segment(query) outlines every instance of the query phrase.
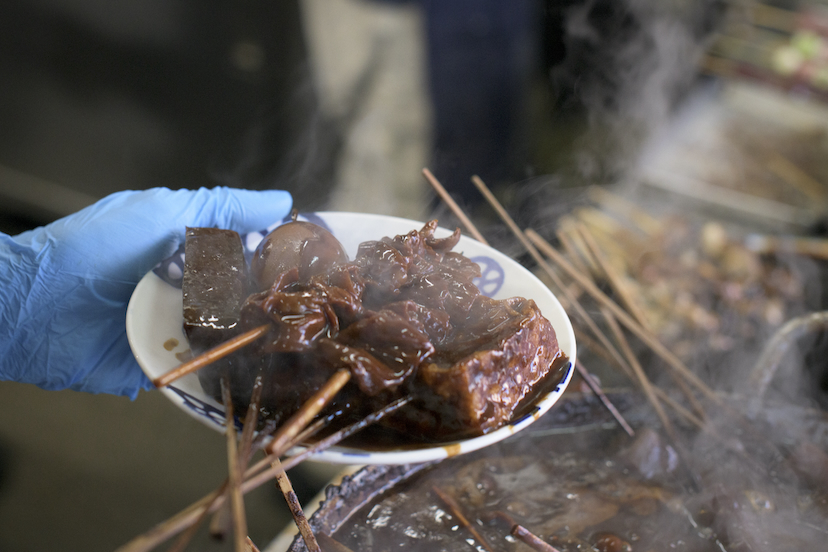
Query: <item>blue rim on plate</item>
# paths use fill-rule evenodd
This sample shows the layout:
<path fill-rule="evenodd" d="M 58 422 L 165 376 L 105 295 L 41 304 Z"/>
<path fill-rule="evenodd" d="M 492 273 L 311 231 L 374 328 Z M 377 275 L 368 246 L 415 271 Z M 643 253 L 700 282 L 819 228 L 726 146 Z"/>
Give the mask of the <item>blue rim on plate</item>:
<path fill-rule="evenodd" d="M 560 347 L 570 362 L 562 369 L 563 375 L 556 388 L 538 399 L 529 413 L 497 430 L 478 437 L 420 447 L 373 451 L 344 447 L 334 447 L 313 456 L 314 460 L 340 464 L 397 464 L 430 461 L 473 451 L 497 442 L 525 428 L 546 412 L 557 402 L 571 380 L 576 354 L 574 332 L 570 321 L 556 297 L 541 281 L 517 262 L 494 249 L 464 235 L 454 249 L 481 265 L 482 277 L 475 282 L 485 295 L 499 299 L 516 296 L 533 299 L 555 330 Z M 126 321 L 127 335 L 137 362 L 151 380 L 179 365 L 190 349 L 183 331 L 181 280 L 183 273 L 183 249 L 161 263 L 140 281 L 133 294 L 128 307 Z M 352 259 L 360 243 L 405 233 L 423 226 L 421 222 L 389 216 L 339 212 L 321 212 L 302 215 L 301 220 L 310 220 L 327 228 L 340 240 Z M 223 406 L 204 393 L 194 373 L 161 390 L 179 408 L 212 428 L 223 432 L 225 419 Z M 243 242 L 249 256 L 267 232 L 287 221 L 280 221 L 268 228 L 243 236 Z M 439 237 L 450 235 L 450 230 L 439 228 L 434 234 Z"/>

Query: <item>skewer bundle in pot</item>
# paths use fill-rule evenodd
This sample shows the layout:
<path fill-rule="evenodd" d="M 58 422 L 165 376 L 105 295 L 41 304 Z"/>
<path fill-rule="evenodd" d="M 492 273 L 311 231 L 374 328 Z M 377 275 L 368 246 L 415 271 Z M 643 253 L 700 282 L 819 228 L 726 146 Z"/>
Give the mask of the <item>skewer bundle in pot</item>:
<path fill-rule="evenodd" d="M 452 250 L 460 238 L 459 230 L 444 238 L 435 238 L 436 220 L 406 234 L 362 243 L 353 261 L 349 261 L 341 245 L 329 232 L 313 224 L 293 221 L 276 229 L 260 245 L 248 270 L 238 235 L 212 229 L 188 229 L 184 286 L 184 326 L 194 352 L 199 353 L 233 337 L 260 328 L 259 339 L 198 373 L 206 393 L 218 398 L 218 378 L 228 377 L 237 409 L 246 408 L 254 377 L 263 370 L 266 382 L 261 401 L 261 416 L 281 425 L 338 369 L 348 368 L 352 378 L 322 414 L 346 413 L 340 423 L 361 417 L 403 396 L 413 396 L 415 400 L 382 422 L 385 432 L 409 441 L 443 441 L 483 434 L 508 422 L 554 378 L 556 362 L 563 359 L 554 330 L 532 300 L 517 297 L 498 301 L 482 295 L 472 281 L 481 273 L 475 262 Z"/>

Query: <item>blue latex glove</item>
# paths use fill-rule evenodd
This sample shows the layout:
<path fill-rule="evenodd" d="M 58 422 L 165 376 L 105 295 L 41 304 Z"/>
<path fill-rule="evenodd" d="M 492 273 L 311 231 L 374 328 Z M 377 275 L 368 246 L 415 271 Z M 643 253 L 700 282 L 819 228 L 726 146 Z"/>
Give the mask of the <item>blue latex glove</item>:
<path fill-rule="evenodd" d="M 67 388 L 95 393 L 109 393 L 136 397 L 140 389 L 151 389 L 152 385 L 140 369 L 132 354 L 126 337 L 125 322 L 127 304 L 138 281 L 161 260 L 173 254 L 183 239 L 186 226 L 217 227 L 246 232 L 262 229 L 281 219 L 289 212 L 292 202 L 290 194 L 279 190 L 258 192 L 224 188 L 173 191 L 159 188 L 140 192 L 128 191 L 114 194 L 74 214 L 47 225 L 13 237 L 0 233 L 0 379 L 29 383 L 51 390 Z"/>

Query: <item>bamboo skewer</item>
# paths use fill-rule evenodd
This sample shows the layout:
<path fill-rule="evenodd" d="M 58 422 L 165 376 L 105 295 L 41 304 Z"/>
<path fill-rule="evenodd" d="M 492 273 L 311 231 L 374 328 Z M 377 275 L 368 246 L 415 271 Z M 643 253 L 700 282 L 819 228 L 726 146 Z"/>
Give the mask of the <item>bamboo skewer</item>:
<path fill-rule="evenodd" d="M 603 343 L 596 340 L 589 336 L 581 329 L 575 328 L 575 335 L 578 342 L 584 344 L 586 348 L 593 352 L 608 364 L 612 368 L 618 371 L 625 376 L 631 381 L 635 379 L 631 369 L 623 358 L 618 358 L 607 350 Z"/>
<path fill-rule="evenodd" d="M 116 552 L 146 552 L 196 522 L 203 516 L 214 512 L 223 505 L 226 497 L 227 480 L 220 487 L 175 515 L 117 549 Z M 363 419 L 342 429 L 282 462 L 281 469 L 288 470 L 297 465 L 313 454 L 328 448 L 381 419 L 411 401 L 411 397 L 405 397 L 393 402 Z M 264 471 L 256 471 L 254 466 L 245 472 L 245 480 L 240 486 L 243 493 L 247 493 L 274 478 L 276 474 L 272 467 Z M 266 458 L 263 462 L 266 468 L 270 463 Z M 299 443 L 290 443 L 286 448 L 290 448 Z"/>
<path fill-rule="evenodd" d="M 641 388 L 654 408 L 668 435 L 675 441 L 677 441 L 677 436 L 674 427 L 664 411 L 658 398 L 654 392 L 652 384 L 644 372 L 643 368 L 630 347 L 619 326 L 614 317 L 610 315 L 605 317 L 608 324 L 628 362 L 631 367 Z"/>
<path fill-rule="evenodd" d="M 246 469 L 251 453 L 252 455 L 253 440 L 258 420 L 259 408 L 264 385 L 263 370 L 260 370 L 255 379 L 244 423 L 241 437 L 239 445 L 239 460 L 243 473 Z"/>
<path fill-rule="evenodd" d="M 215 540 L 224 540 L 226 536 L 231 530 L 232 519 L 230 511 L 226 500 L 225 503 L 213 514 L 208 527 L 208 534 Z M 204 519 L 202 518 L 193 525 L 193 533 L 195 533 L 194 528 L 200 526 Z M 167 552 L 179 552 L 181 549 L 176 548 Z"/>
<path fill-rule="evenodd" d="M 265 324 L 234 337 L 203 353 L 183 363 L 177 367 L 162 375 L 152 380 L 156 388 L 161 388 L 222 358 L 232 353 L 257 340 L 266 334 L 270 328 L 270 324 Z"/>
<path fill-rule="evenodd" d="M 489 552 L 491 552 L 492 548 L 486 540 L 469 521 L 465 516 L 456 501 L 450 496 L 434 485 L 431 490 L 450 508 L 451 512 L 457 519 L 463 527 L 465 527 L 480 544 L 483 549 Z"/>
<path fill-rule="evenodd" d="M 226 493 L 229 483 L 229 479 L 226 479 L 220 487 L 215 492 L 204 499 L 206 505 L 198 511 L 189 526 L 184 525 L 185 529 L 173 545 L 168 552 L 183 552 L 192 540 L 201 524 L 207 517 L 211 513 L 219 514 L 222 510 L 226 510 Z M 167 538 L 166 536 L 160 540 L 149 545 L 145 548 L 141 548 L 138 550 L 149 550 Z M 221 501 L 215 509 L 211 508 L 214 503 L 221 498 Z M 228 512 L 227 517 L 230 517 Z"/>
<path fill-rule="evenodd" d="M 581 272 L 587 274 L 589 270 L 586 264 L 588 262 L 584 259 L 580 248 L 576 245 L 570 232 L 559 229 L 556 233 L 557 237 L 571 261 Z"/>
<path fill-rule="evenodd" d="M 569 255 L 572 263 L 584 274 L 596 274 L 600 271 L 593 257 L 589 253 L 588 249 L 582 237 L 575 230 L 575 226 L 580 222 L 570 217 L 566 217 L 569 219 L 565 224 L 563 217 L 556 231 L 556 235 L 564 249 Z"/>
<path fill-rule="evenodd" d="M 411 402 L 412 397 L 408 396 L 394 401 L 360 421 L 341 429 L 327 437 L 309 446 L 303 451 L 282 461 L 283 469 L 288 470 L 319 451 L 324 450 L 353 435 L 362 429 L 379 421 L 384 417 Z M 245 475 L 246 483 L 250 483 L 254 488 L 275 476 L 274 469 L 267 468 L 270 463 L 267 457 L 248 470 Z M 300 442 L 298 436 L 296 443 L 289 446 L 291 448 Z"/>
<path fill-rule="evenodd" d="M 677 402 L 659 387 L 654 385 L 652 388 L 655 395 L 666 405 L 672 409 L 679 417 L 684 419 L 699 430 L 708 434 L 715 439 L 735 452 L 743 456 L 744 459 L 749 460 L 744 454 L 744 452 L 737 449 L 714 430 L 710 425 Z M 607 361 L 612 363 L 616 360 L 598 343 L 593 341 L 588 337 L 584 335 L 579 335 L 578 339 L 584 341 L 587 347 Z M 626 374 L 627 366 L 615 366 Z M 627 374 L 630 379 L 634 379 L 633 374 Z"/>
<path fill-rule="evenodd" d="M 621 281 L 620 277 L 605 258 L 602 251 L 592 233 L 584 223 L 575 223 L 575 229 L 582 237 L 587 250 L 585 252 L 599 267 L 627 307 L 631 315 L 635 317 L 645 330 L 650 331 L 643 315 L 637 307 L 637 303 L 628 295 L 626 287 Z M 703 420 L 706 416 L 704 410 L 683 379 L 677 376 L 676 372 L 671 372 L 675 382 L 682 391 L 694 409 Z M 608 324 L 615 324 L 614 320 L 608 320 L 613 315 L 602 305 L 601 311 Z M 616 334 L 616 339 L 622 347 L 630 347 L 622 334 Z M 631 354 L 625 354 L 632 368 L 633 361 L 629 358 L 636 358 Z M 634 379 L 640 380 L 640 375 L 634 370 Z M 584 278 L 595 284 L 586 272 Z M 624 340 L 623 344 L 619 340 Z"/>
<path fill-rule="evenodd" d="M 519 524 L 515 524 L 510 530 L 510 534 L 533 549 L 539 552 L 560 552 L 558 549 L 550 545 Z"/>
<path fill-rule="evenodd" d="M 558 288 L 562 291 L 566 299 L 564 303 L 569 303 L 569 307 L 573 308 L 587 325 L 593 333 L 621 366 L 627 366 L 624 359 L 607 337 L 579 302 L 572 291 L 551 268 L 498 201 L 479 177 L 475 175 L 471 178 L 475 185 L 525 248 Z M 631 367 L 627 367 L 626 372 L 632 377 L 633 371 Z M 609 403 L 609 398 L 604 397 Z"/>
<path fill-rule="evenodd" d="M 245 543 L 247 547 L 247 552 L 260 552 L 259 548 L 257 547 L 249 537 L 247 537 L 245 541 Z"/>
<path fill-rule="evenodd" d="M 207 515 L 216 511 L 225 501 L 225 493 L 229 486 L 229 478 L 220 488 L 175 516 L 120 548 L 120 552 L 148 550 L 184 528 L 190 528 L 182 538 L 182 541 L 193 532 L 193 525 L 197 525 Z M 307 401 L 300 408 L 277 432 L 278 440 L 276 438 L 267 446 L 268 450 L 282 454 L 295 443 L 291 440 L 304 429 L 316 415 L 333 397 L 350 378 L 350 371 L 340 370 L 333 375 L 324 386 Z M 258 480 L 255 486 L 245 480 L 238 485 L 242 494 L 279 474 L 275 470 L 268 478 Z M 251 469 L 244 474 L 246 479 Z"/>
<path fill-rule="evenodd" d="M 580 233 L 589 250 L 606 277 L 612 288 L 619 297 L 629 312 L 640 325 L 648 331 L 652 331 L 648 323 L 638 304 L 629 293 L 628 289 L 624 284 L 620 276 L 609 263 L 603 252 L 599 247 L 591 232 L 583 223 L 576 225 L 576 230 Z"/>
<path fill-rule="evenodd" d="M 234 535 L 236 550 L 239 550 L 238 535 L 246 535 L 246 528 L 240 529 L 238 523 L 246 525 L 240 491 L 241 475 L 245 468 L 246 463 L 242 457 L 241 446 L 237 448 L 235 440 L 235 428 L 232 402 L 226 380 L 223 376 L 220 381 L 223 402 L 225 409 L 225 425 L 226 429 L 228 462 L 228 477 L 219 488 L 216 495 L 202 511 L 198 517 L 180 536 L 168 552 L 182 552 L 192 540 L 198 529 L 211 511 L 210 507 L 215 499 L 220 496 L 224 498 L 221 506 L 217 507 L 210 525 L 209 533 L 216 538 L 222 538 L 229 530 L 230 526 L 235 522 L 236 531 Z M 250 410 L 258 411 L 258 396 L 255 384 L 243 432 L 242 442 L 246 440 L 245 432 L 250 433 L 252 438 L 252 430 L 248 429 L 250 414 Z M 239 504 L 242 509 L 240 518 L 235 510 Z"/>
<path fill-rule="evenodd" d="M 441 198 L 449 207 L 475 239 L 488 246 L 488 243 L 472 222 L 439 182 L 429 169 L 425 168 L 421 171 L 428 182 L 435 190 Z"/>
<path fill-rule="evenodd" d="M 595 335 L 597 338 L 616 359 L 621 365 L 626 363 L 605 334 L 586 311 L 577 299 L 572 291 L 561 279 L 531 243 L 479 177 L 473 175 L 472 179 L 474 183 L 525 248 L 546 274 L 564 295 L 566 305 L 574 310 Z"/>
<path fill-rule="evenodd" d="M 606 395 L 595 380 L 594 376 L 586 370 L 579 360 L 576 359 L 575 366 L 581 376 L 593 392 L 610 412 L 619 424 L 629 436 L 633 437 L 635 432 L 615 406 Z"/>
<path fill-rule="evenodd" d="M 340 369 L 313 395 L 276 431 L 271 442 L 264 447 L 264 452 L 268 456 L 244 472 L 246 479 L 261 471 L 268 463 L 272 463 L 271 457 L 277 458 L 285 453 L 298 442 L 297 438 L 302 432 L 313 420 L 317 415 L 333 398 L 336 394 L 350 379 L 352 373 L 345 369 Z"/>
<path fill-rule="evenodd" d="M 293 489 L 288 477 L 278 458 L 272 459 L 272 467 L 277 472 L 276 477 L 277 484 L 287 503 L 291 514 L 298 529 L 308 549 L 312 552 L 322 552 L 305 516 L 297 496 Z"/>
<path fill-rule="evenodd" d="M 286 445 L 294 439 L 316 416 L 333 398 L 338 392 L 351 378 L 351 372 L 346 369 L 340 369 L 315 393 L 284 423 L 274 435 L 273 439 L 265 448 L 266 454 L 280 456 L 287 451 Z"/>
<path fill-rule="evenodd" d="M 615 360 L 599 343 L 592 340 L 587 336 L 580 334 L 579 336 L 576 331 L 579 340 L 584 341 L 586 346 L 609 363 L 615 364 L 614 367 L 620 369 L 630 380 L 634 380 L 635 377 L 625 363 L 624 365 L 618 365 Z M 688 420 L 699 429 L 704 429 L 704 424 L 702 420 L 674 401 L 663 391 L 658 386 L 653 386 L 653 390 L 660 400 L 664 401 L 667 405 L 676 410 L 678 414 Z"/>
<path fill-rule="evenodd" d="M 263 370 L 259 370 L 254 382 L 241 436 L 239 440 L 237 457 L 238 459 L 239 473 L 245 473 L 253 448 L 254 436 L 258 420 L 258 415 L 263 387 Z M 210 524 L 209 532 L 216 538 L 222 538 L 229 530 L 231 516 L 226 503 L 214 514 Z M 200 522 L 193 525 L 200 526 Z"/>
<path fill-rule="evenodd" d="M 414 400 L 410 395 L 396 400 L 377 411 L 367 416 L 362 420 L 339 430 L 333 434 L 309 446 L 303 451 L 286 459 L 282 463 L 283 469 L 287 470 L 297 465 L 309 457 L 318 452 L 326 449 L 353 435 L 359 431 L 373 424 Z M 249 478 L 252 482 L 253 477 Z"/>
<path fill-rule="evenodd" d="M 251 474 L 251 470 L 246 470 L 252 447 L 253 435 L 258 417 L 258 410 L 263 384 L 260 372 L 255 380 L 250 402 L 247 413 L 241 441 L 239 446 L 238 461 L 240 473 L 244 473 L 245 479 Z M 193 537 L 196 529 L 211 510 L 212 502 L 205 507 L 202 514 L 182 536 L 170 552 L 180 552 Z M 321 429 L 325 425 L 326 419 L 321 419 L 306 426 L 285 448 L 288 449 L 308 438 Z M 222 526 L 225 517 L 230 517 L 225 513 L 227 506 L 226 499 L 221 507 L 217 509 L 211 528 L 211 534 L 223 535 Z M 257 486 L 274 477 L 278 477 L 278 470 L 272 470 L 266 479 L 262 479 Z M 267 457 L 254 467 L 260 469 L 268 463 Z M 228 492 L 229 479 L 223 484 L 222 493 Z"/>
<path fill-rule="evenodd" d="M 720 405 L 721 400 L 708 386 L 685 366 L 683 362 L 664 346 L 658 339 L 643 328 L 630 316 L 591 282 L 576 270 L 544 239 L 531 229 L 527 229 L 526 236 L 544 253 L 581 285 L 594 298 L 609 309 L 613 315 L 658 355 L 679 374 L 700 391 L 708 398 Z"/>
<path fill-rule="evenodd" d="M 524 246 L 548 275 L 560 281 L 532 244 L 534 242 L 544 246 L 541 250 L 553 249 L 548 243 L 530 229 L 524 234 L 479 177 L 473 176 L 472 181 L 481 193 Z M 613 316 L 618 316 L 626 325 L 633 324 L 638 331 L 648 337 L 647 332 L 642 329 L 615 303 L 603 294 L 588 277 L 584 276 L 572 268 L 555 250 L 555 261 L 562 266 L 561 262 L 567 265 L 565 269 L 576 282 L 592 295 L 596 292 L 602 296 L 607 304 L 603 305 L 610 311 L 611 315 L 605 311 L 605 317 L 610 324 L 615 323 Z M 629 366 L 631 372 L 641 384 L 648 399 L 655 409 L 665 428 L 677 448 L 683 450 L 671 423 L 661 407 L 659 400 L 655 395 L 653 388 L 630 349 L 627 355 L 627 362 L 620 358 L 620 364 Z M 716 396 L 675 357 L 653 338 L 643 341 L 652 341 L 656 347 L 676 361 L 680 367 L 684 369 L 685 377 L 692 377 L 701 388 L 707 389 L 716 402 L 720 402 Z M 596 334 L 608 350 L 617 352 L 614 347 L 599 330 Z M 573 304 L 578 306 L 588 324 L 597 328 L 591 319 L 576 300 Z M 569 289 L 556 282 L 557 286 L 566 292 Z M 622 349 L 626 342 L 621 333 Z M 630 364 L 631 360 L 637 364 L 638 368 Z M 610 303 L 614 308 L 609 308 Z"/>
<path fill-rule="evenodd" d="M 228 466 L 228 491 L 230 498 L 232 519 L 233 523 L 234 543 L 236 552 L 245 552 L 245 544 L 244 540 L 247 536 L 247 526 L 243 499 L 240 489 L 242 474 L 241 466 L 239 465 L 238 444 L 236 438 L 235 423 L 232 400 L 228 383 L 225 378 L 221 378 L 221 389 L 225 412 Z"/>
<path fill-rule="evenodd" d="M 593 340 L 581 332 L 576 331 L 576 335 L 579 341 L 583 341 L 587 347 L 623 373 L 631 380 L 635 381 L 635 377 L 631 370 L 626 363 L 622 364 L 618 364 L 617 360 L 599 343 Z M 657 386 L 653 386 L 653 391 L 659 399 L 672 408 L 679 415 L 701 430 L 708 430 L 702 419 L 696 416 L 676 402 Z"/>
<path fill-rule="evenodd" d="M 611 211 L 632 221 L 638 229 L 649 237 L 655 236 L 662 232 L 663 225 L 658 219 L 628 200 L 607 190 L 600 186 L 590 186 L 587 192 L 589 198 Z"/>
<path fill-rule="evenodd" d="M 826 194 L 826 189 L 824 185 L 797 165 L 778 152 L 774 151 L 769 151 L 765 163 L 766 168 L 808 197 L 813 202 L 822 204 L 825 200 Z"/>
<path fill-rule="evenodd" d="M 115 552 L 145 552 L 154 548 L 172 536 L 191 526 L 206 515 L 213 512 L 223 504 L 227 481 L 223 485 L 193 504 L 118 548 Z M 243 484 L 242 489 L 248 491 Z"/>

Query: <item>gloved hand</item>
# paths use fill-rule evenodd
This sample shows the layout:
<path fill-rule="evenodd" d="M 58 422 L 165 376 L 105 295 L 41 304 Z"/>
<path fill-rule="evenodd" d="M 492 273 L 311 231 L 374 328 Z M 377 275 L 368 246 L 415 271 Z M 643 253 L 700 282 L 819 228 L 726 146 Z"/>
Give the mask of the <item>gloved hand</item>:
<path fill-rule="evenodd" d="M 132 354 L 126 337 L 125 322 L 127 304 L 138 281 L 160 261 L 174 253 L 183 239 L 186 226 L 218 227 L 244 232 L 263 229 L 282 218 L 289 212 L 292 202 L 290 194 L 279 190 L 258 192 L 224 188 L 173 191 L 159 188 L 140 192 L 130 191 L 116 193 L 74 214 L 47 225 L 13 237 L 0 233 L 0 379 L 29 383 L 51 390 L 68 388 L 87 392 L 126 395 L 134 399 L 140 389 L 150 389 L 152 385 L 140 369 Z"/>

